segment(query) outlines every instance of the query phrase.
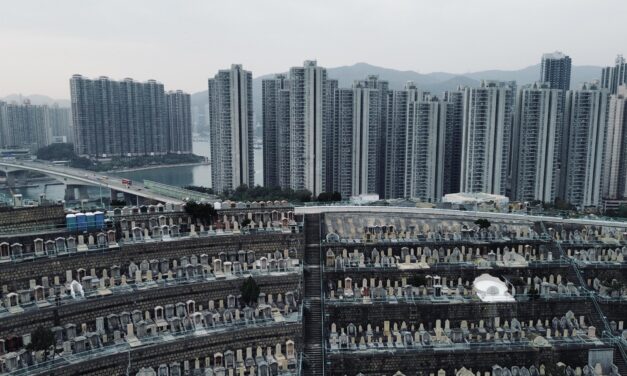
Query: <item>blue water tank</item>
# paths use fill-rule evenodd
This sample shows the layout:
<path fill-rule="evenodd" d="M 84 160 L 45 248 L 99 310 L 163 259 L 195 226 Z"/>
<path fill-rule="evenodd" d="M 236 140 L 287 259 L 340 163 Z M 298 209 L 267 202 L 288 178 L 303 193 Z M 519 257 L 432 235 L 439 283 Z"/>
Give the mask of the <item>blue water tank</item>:
<path fill-rule="evenodd" d="M 87 226 L 88 230 L 94 230 L 96 227 L 95 217 L 94 213 L 88 212 L 85 215 Z"/>
<path fill-rule="evenodd" d="M 81 213 L 77 213 L 76 216 L 76 222 L 78 231 L 85 231 L 87 228 L 87 224 L 85 216 L 85 214 Z"/>
<path fill-rule="evenodd" d="M 95 219 L 95 225 L 97 229 L 99 229 L 103 228 L 104 224 L 104 213 L 99 211 L 97 211 L 94 213 Z"/>
<path fill-rule="evenodd" d="M 66 217 L 66 221 L 67 229 L 72 232 L 75 231 L 76 231 L 77 227 L 76 216 L 73 214 L 67 214 Z"/>

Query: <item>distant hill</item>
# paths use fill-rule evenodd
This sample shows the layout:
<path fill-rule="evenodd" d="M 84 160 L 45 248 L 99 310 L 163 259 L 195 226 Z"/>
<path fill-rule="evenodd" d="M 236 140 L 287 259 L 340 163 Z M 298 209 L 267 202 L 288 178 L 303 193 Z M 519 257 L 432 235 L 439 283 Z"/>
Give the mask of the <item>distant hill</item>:
<path fill-rule="evenodd" d="M 33 105 L 52 105 L 56 103 L 60 107 L 71 107 L 71 102 L 67 99 L 55 99 L 44 95 L 34 94 L 25 96 L 20 94 L 12 94 L 0 99 L 8 103 L 14 102 L 19 103 L 23 103 L 24 100 L 29 99 Z"/>
<path fill-rule="evenodd" d="M 337 79 L 340 87 L 350 87 L 355 80 L 362 79 L 371 74 L 378 75 L 380 79 L 388 81 L 391 89 L 402 89 L 407 81 L 412 81 L 419 87 L 436 95 L 440 95 L 447 90 L 452 90 L 460 86 L 477 86 L 482 79 L 506 81 L 517 81 L 518 86 L 529 84 L 538 80 L 540 75 L 540 64 L 531 66 L 517 70 L 493 70 L 456 74 L 444 72 L 438 72 L 423 74 L 413 71 L 404 71 L 375 66 L 365 63 L 357 63 L 353 65 L 331 68 L 327 69 L 329 78 Z M 600 79 L 602 68 L 597 66 L 572 66 L 571 87 L 576 87 L 583 82 Z M 257 77 L 253 79 L 253 98 L 256 123 L 261 121 L 261 112 L 262 96 L 261 92 L 262 80 L 274 76 L 270 74 Z M 207 91 L 192 94 L 192 106 L 204 106 L 207 102 Z"/>
<path fill-rule="evenodd" d="M 373 74 L 378 75 L 380 79 L 388 81 L 391 89 L 401 89 L 407 81 L 412 81 L 419 87 L 436 95 L 440 95 L 447 90 L 452 90 L 460 86 L 477 86 L 482 79 L 509 81 L 515 80 L 519 86 L 532 83 L 540 77 L 540 64 L 534 65 L 517 70 L 491 70 L 458 74 L 443 72 L 436 72 L 424 74 L 413 71 L 405 71 L 371 65 L 361 62 L 348 66 L 343 66 L 327 69 L 329 77 L 338 80 L 339 87 L 350 87 L 355 80 L 359 80 Z M 600 79 L 602 68 L 597 66 L 572 66 L 571 87 L 576 87 L 583 82 Z M 48 96 L 35 94 L 26 96 L 14 94 L 0 99 L 9 102 L 14 101 L 20 103 L 27 98 L 34 104 L 41 105 L 45 104 L 50 105 L 56 103 L 62 107 L 70 107 L 70 101 L 66 99 L 54 99 Z M 253 95 L 255 118 L 256 122 L 261 122 L 262 86 L 262 80 L 274 76 L 269 74 L 253 78 Z M 191 107 L 203 107 L 208 103 L 207 90 L 191 94 Z"/>
<path fill-rule="evenodd" d="M 538 64 L 518 70 L 509 71 L 499 70 L 491 70 L 464 74 L 463 76 L 477 80 L 485 79 L 505 81 L 510 81 L 515 80 L 519 86 L 535 82 L 540 76 L 540 72 L 541 66 Z M 576 88 L 580 83 L 587 82 L 594 80 L 599 80 L 601 77 L 601 67 L 595 66 L 573 66 L 571 73 L 571 88 Z"/>

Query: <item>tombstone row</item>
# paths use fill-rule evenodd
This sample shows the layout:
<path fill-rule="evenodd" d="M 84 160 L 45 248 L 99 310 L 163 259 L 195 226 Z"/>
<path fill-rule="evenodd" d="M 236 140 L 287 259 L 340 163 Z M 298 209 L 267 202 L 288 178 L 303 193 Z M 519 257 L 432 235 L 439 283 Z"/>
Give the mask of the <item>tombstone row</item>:
<path fill-rule="evenodd" d="M 295 293 L 289 290 L 284 296 L 277 294 L 275 302 L 272 295 L 260 294 L 256 306 L 252 307 L 247 306 L 240 312 L 238 298 L 230 294 L 225 301 L 220 299 L 217 303 L 212 300 L 208 301 L 208 308 L 203 310 L 202 306 L 197 306 L 194 300 L 155 307 L 152 312 L 136 310 L 117 314 L 110 314 L 105 317 L 97 317 L 95 322 L 79 324 L 67 323 L 62 326 L 56 326 L 51 329 L 53 334 L 56 347 L 65 354 L 76 354 L 100 349 L 105 346 L 126 342 L 133 347 L 141 344 L 142 339 L 168 334 L 173 335 L 188 333 L 203 334 L 216 328 L 233 325 L 257 325 L 264 322 L 282 321 L 284 317 L 298 311 Z M 31 334 L 24 334 L 18 349 L 12 347 L 11 351 L 24 350 L 30 342 Z M 0 355 L 7 353 L 7 339 L 0 339 Z"/>
<path fill-rule="evenodd" d="M 349 276 L 337 281 L 327 281 L 327 298 L 332 299 L 344 299 L 351 298 L 368 300 L 385 299 L 389 297 L 411 299 L 430 296 L 439 297 L 445 296 L 466 297 L 473 293 L 472 282 L 461 277 L 448 279 L 437 275 L 426 275 L 423 284 L 416 286 L 409 284 L 407 278 L 403 276 L 400 280 L 389 279 L 365 278 L 361 279 L 361 286 Z M 527 277 L 525 285 L 510 285 L 512 296 L 527 295 L 533 290 L 538 291 L 542 297 L 549 297 L 556 294 L 560 296 L 580 296 L 580 289 L 572 282 L 563 283 L 561 275 L 557 273 L 557 278 L 552 274 L 547 277 Z M 524 283 L 524 279 L 518 280 Z"/>
<path fill-rule="evenodd" d="M 558 337 L 563 338 L 578 337 L 584 340 L 596 337 L 596 327 L 585 325 L 585 316 L 580 316 L 578 322 L 573 313 L 569 311 L 566 315 L 560 318 L 554 317 L 550 322 L 547 318 L 543 324 L 541 320 L 537 320 L 536 324 L 531 320 L 527 323 L 513 318 L 509 321 L 505 320 L 502 325 L 499 316 L 487 321 L 481 320 L 476 321 L 461 320 L 455 328 L 448 319 L 443 322 L 439 319 L 429 325 L 432 328 L 426 329 L 424 323 L 420 323 L 417 329 L 413 324 L 409 327 L 404 321 L 400 324 L 383 321 L 383 328 L 377 326 L 373 329 L 372 324 L 367 324 L 366 328 L 350 323 L 338 331 L 336 324 L 331 323 L 329 342 L 330 350 L 378 348 L 402 348 L 420 346 L 445 345 L 452 345 L 461 343 L 494 342 L 508 344 L 512 341 L 524 341 L 529 342 L 531 346 L 542 347 L 549 345 L 548 339 Z"/>
<path fill-rule="evenodd" d="M 0 243 L 0 260 L 19 260 L 30 257 L 48 257 L 84 251 L 91 249 L 116 248 L 118 247 L 115 230 L 108 230 L 110 231 L 97 233 L 96 235 L 90 234 L 86 236 L 80 235 L 76 238 L 72 236 L 66 238 L 62 237 L 57 237 L 56 239 L 44 241 L 43 239 L 39 238 L 34 239 L 32 247 L 30 246 L 25 247 L 22 243 L 12 243 L 4 242 Z"/>
<path fill-rule="evenodd" d="M 294 341 L 288 339 L 285 343 L 285 353 L 280 342 L 273 347 L 267 347 L 265 353 L 262 347 L 258 346 L 253 354 L 253 348 L 239 349 L 235 351 L 229 350 L 222 352 L 218 352 L 204 358 L 204 362 L 199 358 L 178 362 L 173 362 L 169 364 L 162 364 L 155 368 L 149 367 L 143 368 L 138 371 L 136 376 L 181 376 L 185 375 L 196 376 L 226 376 L 235 372 L 239 375 L 248 375 L 269 376 L 297 371 L 297 355 Z"/>
<path fill-rule="evenodd" d="M 451 248 L 438 247 L 440 248 L 420 247 L 413 248 L 405 247 L 396 250 L 388 246 L 387 251 L 374 248 L 370 252 L 355 248 L 350 254 L 346 248 L 337 253 L 331 248 L 327 249 L 325 263 L 326 267 L 336 268 L 361 267 L 396 267 L 401 265 L 420 264 L 426 266 L 438 263 L 458 263 L 465 262 L 470 263 L 482 261 L 506 267 L 526 267 L 530 261 L 551 261 L 553 254 L 541 245 L 538 249 L 533 245 L 520 245 L 510 248 L 506 246 L 502 248 L 498 247 L 494 250 L 488 247 L 468 247 L 464 246 Z"/>
<path fill-rule="evenodd" d="M 544 376 L 550 373 L 544 363 L 538 366 L 532 365 L 528 368 L 524 366 L 520 367 L 521 366 L 502 367 L 498 365 L 493 365 L 489 371 L 474 371 L 465 367 L 460 368 L 449 374 L 453 376 Z M 564 365 L 564 376 L 620 376 L 617 366 L 612 363 L 609 366 L 609 372 L 604 372 L 603 367 L 600 363 L 596 363 L 594 367 L 587 365 L 583 367 L 578 366 L 574 369 L 569 365 Z M 429 376 L 447 376 L 447 372 L 442 368 L 435 373 L 429 373 Z M 393 376 L 404 376 L 406 375 L 398 370 Z M 365 376 L 361 372 L 355 376 Z M 556 367 L 558 364 L 554 364 Z"/>

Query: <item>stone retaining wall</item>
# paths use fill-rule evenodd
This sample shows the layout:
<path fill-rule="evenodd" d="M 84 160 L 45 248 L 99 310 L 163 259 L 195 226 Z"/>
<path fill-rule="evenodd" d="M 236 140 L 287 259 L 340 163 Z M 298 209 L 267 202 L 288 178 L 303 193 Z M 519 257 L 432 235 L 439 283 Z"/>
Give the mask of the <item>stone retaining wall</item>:
<path fill-rule="evenodd" d="M 180 240 L 169 242 L 157 242 L 123 245 L 120 249 L 103 251 L 90 251 L 61 257 L 51 258 L 46 257 L 34 260 L 14 263 L 10 262 L 0 264 L 0 285 L 7 285 L 12 292 L 29 287 L 29 279 L 35 279 L 39 284 L 42 276 L 48 276 L 52 284 L 53 276 L 59 276 L 64 282 L 66 270 L 75 270 L 82 268 L 89 272 L 94 267 L 99 273 L 104 267 L 108 269 L 115 265 L 121 266 L 128 265 L 131 261 L 137 263 L 143 260 L 160 259 L 178 259 L 185 256 L 206 254 L 210 256 L 217 256 L 220 252 L 235 253 L 240 250 L 253 250 L 260 256 L 274 251 L 288 249 L 296 249 L 296 257 L 302 259 L 303 253 L 302 246 L 303 242 L 301 234 L 282 233 L 262 234 L 258 233 L 245 235 L 230 235 L 194 238 Z"/>
<path fill-rule="evenodd" d="M 153 314 L 155 306 L 160 305 L 172 304 L 194 300 L 199 310 L 208 308 L 208 300 L 214 300 L 217 307 L 219 300 L 224 300 L 226 306 L 226 299 L 229 294 L 236 296 L 240 294 L 240 287 L 245 278 L 231 280 L 215 281 L 162 288 L 156 288 L 124 294 L 112 295 L 107 297 L 87 299 L 83 301 L 5 317 L 0 322 L 0 338 L 6 338 L 11 335 L 21 335 L 32 332 L 37 326 L 51 327 L 71 323 L 76 324 L 78 328 L 83 323 L 88 323 L 88 329 L 95 330 L 95 323 L 96 317 L 105 317 L 110 314 L 119 314 L 124 311 L 130 312 L 134 310 L 149 311 Z M 263 293 L 273 295 L 276 300 L 276 295 L 280 293 L 284 296 L 286 291 L 298 291 L 301 274 L 291 274 L 279 277 L 271 276 L 257 276 L 255 280 Z"/>
<path fill-rule="evenodd" d="M 273 347 L 278 343 L 284 345 L 287 340 L 293 340 L 297 346 L 297 352 L 300 352 L 302 323 L 289 323 L 268 327 L 248 328 L 174 341 L 156 345 L 136 348 L 130 352 L 130 376 L 135 375 L 141 367 L 152 367 L 156 369 L 161 364 L 166 364 L 199 358 L 202 365 L 205 357 L 218 352 L 261 346 L 262 348 Z M 42 371 L 30 375 L 71 376 L 78 375 L 91 376 L 101 376 L 122 375 L 126 374 L 129 358 L 129 353 L 123 352 L 70 365 L 54 371 Z"/>

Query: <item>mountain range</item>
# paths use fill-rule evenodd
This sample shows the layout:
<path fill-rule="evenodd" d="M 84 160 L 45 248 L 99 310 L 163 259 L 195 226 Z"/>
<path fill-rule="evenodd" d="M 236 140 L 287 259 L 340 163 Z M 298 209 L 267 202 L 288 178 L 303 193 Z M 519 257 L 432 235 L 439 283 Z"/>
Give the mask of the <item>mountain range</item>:
<path fill-rule="evenodd" d="M 413 71 L 404 71 L 376 66 L 365 63 L 357 63 L 352 65 L 332 68 L 327 68 L 329 78 L 338 80 L 339 87 L 349 88 L 355 80 L 363 79 L 370 74 L 378 75 L 380 79 L 388 81 L 390 89 L 401 89 L 407 81 L 412 81 L 421 88 L 434 94 L 438 95 L 447 90 L 452 90 L 461 85 L 466 86 L 477 86 L 482 79 L 506 81 L 516 81 L 519 86 L 532 83 L 538 80 L 540 75 L 540 64 L 534 65 L 518 70 L 492 70 L 458 74 L 443 72 L 436 72 L 424 74 Z M 602 67 L 597 66 L 573 66 L 571 70 L 571 87 L 576 87 L 579 83 L 600 79 Z M 50 105 L 56 103 L 62 107 L 69 107 L 71 102 L 67 99 L 54 99 L 44 95 L 35 94 L 27 96 L 23 96 L 19 94 L 13 94 L 0 99 L 7 102 L 14 101 L 20 103 L 26 98 L 30 99 L 32 104 L 41 105 L 45 104 Z M 273 77 L 273 73 L 253 78 L 253 99 L 256 122 L 261 122 L 262 88 L 262 80 Z M 191 99 L 191 106 L 203 107 L 208 101 L 206 90 L 192 94 Z"/>
<path fill-rule="evenodd" d="M 538 80 L 540 76 L 540 64 L 534 65 L 518 70 L 491 70 L 460 74 L 455 74 L 444 72 L 438 72 L 423 74 L 413 71 L 404 71 L 375 66 L 365 63 L 357 63 L 353 65 L 331 68 L 327 68 L 328 78 L 337 79 L 339 87 L 350 87 L 355 80 L 363 79 L 370 74 L 378 75 L 380 79 L 388 81 L 390 89 L 402 89 L 407 81 L 412 81 L 419 87 L 434 94 L 439 95 L 445 91 L 455 89 L 459 86 L 478 86 L 483 79 L 506 81 L 516 81 L 519 86 L 529 84 Z M 572 66 L 571 71 L 571 87 L 576 88 L 580 83 L 600 79 L 602 66 Z M 269 74 L 253 78 L 253 103 L 256 122 L 261 122 L 262 88 L 262 79 L 270 78 L 275 74 Z M 204 106 L 207 102 L 207 90 L 192 94 L 191 102 L 193 106 Z"/>
<path fill-rule="evenodd" d="M 36 94 L 28 95 L 16 94 L 12 94 L 0 99 L 0 100 L 9 103 L 15 102 L 18 103 L 23 103 L 24 100 L 29 99 L 32 105 L 46 105 L 51 106 L 56 104 L 60 107 L 70 107 L 71 103 L 69 99 L 55 99 L 45 95 Z"/>

